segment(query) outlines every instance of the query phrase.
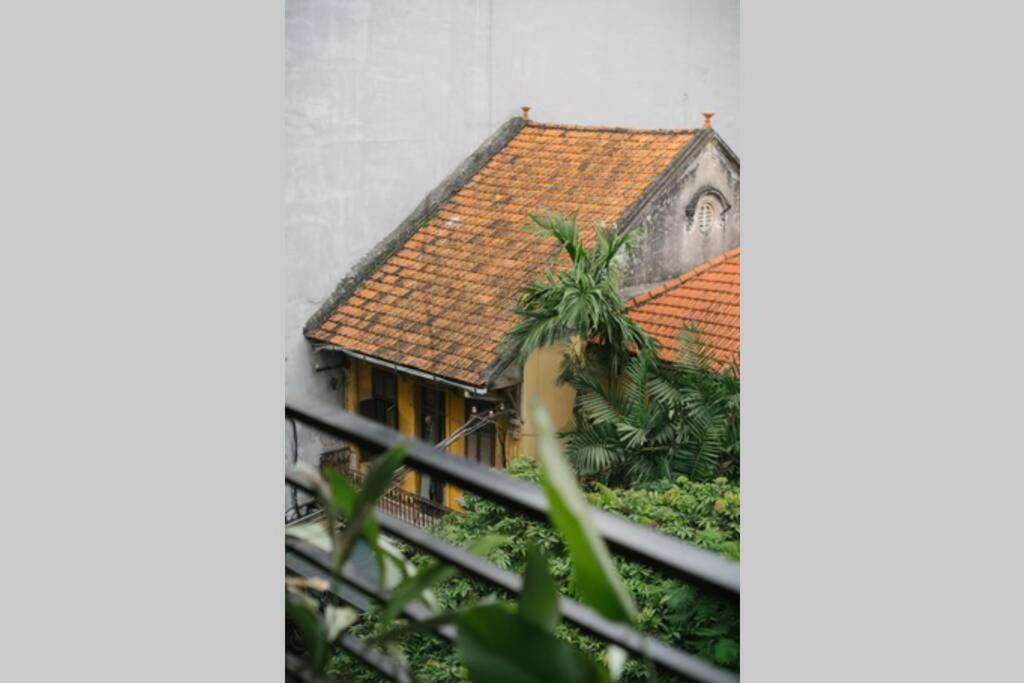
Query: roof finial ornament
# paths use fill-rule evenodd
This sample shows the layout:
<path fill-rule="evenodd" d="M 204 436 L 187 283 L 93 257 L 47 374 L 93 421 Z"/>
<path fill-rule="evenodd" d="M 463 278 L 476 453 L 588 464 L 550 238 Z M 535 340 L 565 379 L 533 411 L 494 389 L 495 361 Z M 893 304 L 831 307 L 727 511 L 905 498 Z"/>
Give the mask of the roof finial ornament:
<path fill-rule="evenodd" d="M 711 119 L 714 115 L 714 112 L 703 112 L 702 114 L 704 118 L 704 123 L 703 128 L 707 129 L 711 128 Z"/>
<path fill-rule="evenodd" d="M 525 121 L 529 119 L 529 111 L 531 107 L 527 106 L 522 106 L 522 117 Z"/>

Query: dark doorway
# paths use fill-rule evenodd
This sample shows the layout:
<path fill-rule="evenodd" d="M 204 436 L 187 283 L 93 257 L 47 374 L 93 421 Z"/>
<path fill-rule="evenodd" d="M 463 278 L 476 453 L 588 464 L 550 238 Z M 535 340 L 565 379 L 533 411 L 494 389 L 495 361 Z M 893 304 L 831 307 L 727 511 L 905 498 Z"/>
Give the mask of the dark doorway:
<path fill-rule="evenodd" d="M 431 445 L 436 445 L 445 439 L 446 433 L 445 391 L 428 385 L 421 385 L 420 392 L 419 436 L 421 440 Z M 445 487 L 444 482 L 425 473 L 421 473 L 420 495 L 442 505 L 444 504 Z"/>
<path fill-rule="evenodd" d="M 465 444 L 466 448 L 466 458 L 491 467 L 498 467 L 495 458 L 496 430 L 494 423 L 490 422 L 467 436 Z M 467 401 L 467 418 L 475 414 L 482 416 L 494 410 L 494 404 L 484 401 Z"/>
<path fill-rule="evenodd" d="M 397 374 L 376 368 L 371 368 L 371 398 L 360 402 L 359 413 L 364 416 L 398 430 L 397 385 Z"/>

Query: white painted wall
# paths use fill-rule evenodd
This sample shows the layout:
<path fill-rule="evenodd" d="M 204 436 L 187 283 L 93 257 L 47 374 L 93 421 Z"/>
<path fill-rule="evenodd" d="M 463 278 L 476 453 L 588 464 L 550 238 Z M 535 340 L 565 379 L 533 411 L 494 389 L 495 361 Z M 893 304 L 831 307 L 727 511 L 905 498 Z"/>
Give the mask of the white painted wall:
<path fill-rule="evenodd" d="M 695 127 L 701 125 L 700 111 L 716 111 L 715 127 L 739 154 L 739 1 L 718 0 L 287 0 L 286 9 L 286 370 L 286 391 L 334 399 L 325 373 L 316 376 L 301 327 L 357 259 L 400 222 L 427 193 L 502 122 L 530 104 L 532 118 L 543 121 L 640 127 Z M 314 446 L 300 456 L 315 463 Z"/>

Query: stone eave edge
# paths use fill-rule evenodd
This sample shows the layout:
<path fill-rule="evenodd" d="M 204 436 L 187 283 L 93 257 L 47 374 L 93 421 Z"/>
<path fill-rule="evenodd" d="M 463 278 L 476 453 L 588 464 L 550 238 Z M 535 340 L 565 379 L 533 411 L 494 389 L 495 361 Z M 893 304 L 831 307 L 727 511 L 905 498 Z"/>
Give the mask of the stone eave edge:
<path fill-rule="evenodd" d="M 302 331 L 307 336 L 322 325 L 341 302 L 346 299 L 389 258 L 399 251 L 412 236 L 441 206 L 449 200 L 499 151 L 526 126 L 527 121 L 520 117 L 514 117 L 505 122 L 420 202 L 410 215 L 363 257 L 356 264 L 340 282 L 332 293 L 308 320 Z"/>

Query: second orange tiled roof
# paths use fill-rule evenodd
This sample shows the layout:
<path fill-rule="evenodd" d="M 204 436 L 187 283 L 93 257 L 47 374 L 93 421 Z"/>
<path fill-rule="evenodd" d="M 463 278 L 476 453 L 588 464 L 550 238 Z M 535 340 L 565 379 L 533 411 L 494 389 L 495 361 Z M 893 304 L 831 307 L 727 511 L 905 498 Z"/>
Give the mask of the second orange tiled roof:
<path fill-rule="evenodd" d="M 630 300 L 626 304 L 630 317 L 661 343 L 661 356 L 668 361 L 674 359 L 679 351 L 679 335 L 685 325 L 695 324 L 699 337 L 720 366 L 739 361 L 740 337 L 740 248 L 735 248 L 716 258 L 709 261 Z"/>
<path fill-rule="evenodd" d="M 524 230 L 529 214 L 540 211 L 578 212 L 578 223 L 589 238 L 593 223 L 613 224 L 694 137 L 691 130 L 653 131 L 562 126 L 529 122 L 423 225 L 316 328 L 307 335 L 316 340 L 476 386 L 485 385 L 488 367 L 495 361 L 503 335 L 515 322 L 514 310 L 520 288 L 541 276 L 556 251 L 552 242 Z"/>

